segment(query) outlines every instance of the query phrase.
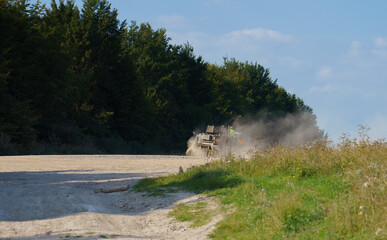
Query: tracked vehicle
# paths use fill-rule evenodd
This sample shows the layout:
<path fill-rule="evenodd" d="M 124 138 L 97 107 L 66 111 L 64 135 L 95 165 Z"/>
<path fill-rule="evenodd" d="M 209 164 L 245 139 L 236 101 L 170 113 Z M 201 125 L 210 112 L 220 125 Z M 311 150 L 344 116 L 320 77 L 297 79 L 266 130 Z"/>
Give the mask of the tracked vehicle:
<path fill-rule="evenodd" d="M 219 146 L 218 143 L 220 140 L 221 135 L 219 132 L 215 131 L 215 127 L 210 125 L 208 125 L 205 133 L 200 133 L 195 136 L 195 143 L 196 147 L 201 149 L 205 154 L 207 156 L 213 156 L 219 150 Z"/>
<path fill-rule="evenodd" d="M 231 150 L 231 148 L 239 144 L 244 144 L 244 142 L 239 140 L 240 139 L 236 137 L 236 133 L 230 125 L 227 129 L 225 126 L 217 127 L 212 125 L 208 125 L 206 131 L 202 133 L 195 134 L 188 142 L 188 147 L 186 155 L 198 155 L 210 157 L 213 157 L 218 155 L 220 151 L 222 151 L 226 149 Z"/>

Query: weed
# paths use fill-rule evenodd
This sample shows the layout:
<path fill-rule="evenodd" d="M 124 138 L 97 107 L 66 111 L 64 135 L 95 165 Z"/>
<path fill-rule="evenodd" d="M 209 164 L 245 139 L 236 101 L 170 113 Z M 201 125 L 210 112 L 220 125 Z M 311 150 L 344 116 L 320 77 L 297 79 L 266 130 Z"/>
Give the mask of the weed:
<path fill-rule="evenodd" d="M 387 173 L 386 169 L 387 145 L 384 140 L 371 141 L 365 134 L 361 134 L 359 139 L 353 139 L 343 138 L 342 142 L 337 145 L 332 145 L 327 142 L 316 142 L 307 146 L 289 147 L 277 147 L 257 152 L 248 160 L 227 156 L 227 159 L 217 161 L 201 166 L 190 169 L 183 173 L 160 178 L 144 180 L 135 188 L 142 191 L 165 191 L 170 187 L 176 187 L 217 197 L 224 206 L 233 209 L 218 225 L 210 237 L 217 239 L 376 239 L 387 239 L 387 220 L 385 216 L 386 202 Z M 197 219 L 196 213 L 200 211 L 191 206 L 178 206 L 174 213 L 176 217 Z"/>
<path fill-rule="evenodd" d="M 73 236 L 69 234 L 68 234 L 63 237 L 65 238 L 80 238 L 85 237 L 83 235 L 79 235 Z M 62 236 L 61 238 L 63 238 Z"/>
<path fill-rule="evenodd" d="M 214 210 L 210 209 L 209 210 L 208 203 L 206 202 L 196 202 L 198 203 L 190 204 L 180 204 L 172 210 L 169 214 L 170 216 L 174 216 L 178 221 L 188 221 L 192 222 L 191 227 L 197 227 L 202 226 L 210 222 L 211 219 L 215 212 Z"/>
<path fill-rule="evenodd" d="M 212 190 L 223 188 L 232 187 L 237 185 L 243 182 L 243 178 L 237 174 L 235 174 L 230 171 L 226 169 L 222 169 L 215 165 L 207 164 L 206 165 L 192 169 L 183 173 L 172 175 L 167 177 L 163 177 L 151 179 L 142 179 L 139 183 L 133 187 L 137 191 L 145 191 L 149 192 L 154 195 L 160 195 L 164 194 L 167 188 L 175 187 L 182 188 L 195 192 L 199 193 Z"/>

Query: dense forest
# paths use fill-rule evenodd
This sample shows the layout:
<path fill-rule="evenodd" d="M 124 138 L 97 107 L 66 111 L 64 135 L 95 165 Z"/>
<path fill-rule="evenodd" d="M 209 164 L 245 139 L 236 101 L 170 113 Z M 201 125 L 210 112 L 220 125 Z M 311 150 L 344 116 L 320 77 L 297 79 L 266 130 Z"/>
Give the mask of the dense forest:
<path fill-rule="evenodd" d="M 212 64 L 195 55 L 191 44 L 172 45 L 165 29 L 154 30 L 148 23 L 127 22 L 118 20 L 118 13 L 107 0 L 85 0 L 81 9 L 72 1 L 54 1 L 48 6 L 21 0 L 0 0 L 0 154 L 96 153 L 184 153 L 188 139 L 194 129 L 202 128 L 208 124 L 231 124 L 237 119 L 268 121 L 291 114 L 303 114 L 297 124 L 309 125 L 315 132 L 313 139 L 323 137 L 323 132 L 316 126 L 316 118 L 311 109 L 302 100 L 278 85 L 277 80 L 271 80 L 269 69 L 257 63 L 241 62 L 235 59 L 225 58 L 222 65 Z"/>

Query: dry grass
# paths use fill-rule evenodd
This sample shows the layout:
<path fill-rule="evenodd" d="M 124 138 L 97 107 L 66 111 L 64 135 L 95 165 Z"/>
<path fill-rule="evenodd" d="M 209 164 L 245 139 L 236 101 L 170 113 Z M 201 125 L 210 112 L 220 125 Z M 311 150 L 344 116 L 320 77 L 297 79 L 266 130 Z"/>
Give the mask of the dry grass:
<path fill-rule="evenodd" d="M 293 202 L 299 205 L 303 201 L 299 199 L 299 193 L 304 193 L 308 191 L 317 191 L 312 187 L 323 187 L 324 183 L 320 182 L 310 182 L 310 186 L 305 189 L 301 187 L 303 180 L 316 178 L 321 175 L 328 180 L 333 179 L 348 186 L 339 191 L 329 187 L 329 182 L 326 190 L 321 190 L 321 195 L 334 195 L 329 198 L 322 196 L 316 196 L 325 212 L 324 220 L 320 230 L 324 233 L 322 238 L 338 238 L 381 239 L 387 238 L 387 197 L 386 193 L 387 177 L 386 167 L 387 159 L 387 146 L 385 140 L 371 141 L 367 135 L 360 133 L 360 138 L 351 140 L 344 136 L 340 144 L 334 146 L 327 142 L 316 142 L 307 146 L 289 148 L 279 147 L 262 152 L 258 152 L 251 160 L 244 163 L 238 170 L 241 174 L 253 176 L 262 176 L 269 175 L 273 177 L 282 175 L 282 179 L 287 182 L 287 190 L 292 189 L 290 195 L 284 198 L 282 192 L 271 208 L 263 218 L 261 223 L 271 223 L 267 230 L 271 227 L 278 230 L 278 220 L 286 214 L 286 206 Z M 268 238 L 275 237 L 273 233 Z M 293 179 L 301 180 L 292 182 Z"/>
<path fill-rule="evenodd" d="M 238 159 L 232 156 L 177 175 L 173 175 L 162 180 L 158 186 L 180 186 L 187 188 L 184 184 L 189 182 L 189 188 L 200 182 L 195 189 L 220 198 L 222 203 L 236 209 L 219 224 L 211 237 L 218 239 L 387 239 L 387 197 L 386 193 L 387 175 L 386 169 L 387 155 L 387 143 L 383 140 L 371 141 L 364 132 L 365 129 L 360 129 L 359 138 L 350 140 L 344 136 L 339 144 L 335 145 L 325 141 L 315 142 L 309 145 L 289 148 L 280 147 L 258 152 L 250 159 Z M 238 179 L 238 184 L 232 184 L 226 179 Z M 203 176 L 212 176 L 203 182 Z M 212 187 L 206 188 L 205 183 Z"/>

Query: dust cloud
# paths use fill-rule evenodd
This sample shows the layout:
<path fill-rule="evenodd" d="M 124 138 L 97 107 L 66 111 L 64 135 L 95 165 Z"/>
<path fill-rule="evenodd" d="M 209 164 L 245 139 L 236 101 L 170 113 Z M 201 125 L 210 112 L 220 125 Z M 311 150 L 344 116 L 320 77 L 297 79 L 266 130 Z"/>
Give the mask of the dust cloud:
<path fill-rule="evenodd" d="M 240 119 L 235 121 L 233 125 L 238 132 L 247 140 L 260 142 L 259 146 L 264 147 L 271 147 L 276 145 L 291 146 L 302 145 L 315 140 L 323 138 L 323 133 L 316 125 L 315 117 L 309 113 L 302 112 L 297 114 L 287 114 L 286 116 L 273 119 L 268 117 L 259 121 Z"/>
<path fill-rule="evenodd" d="M 201 149 L 201 147 L 196 144 L 196 136 L 192 136 L 187 142 L 187 147 L 186 155 L 191 156 L 205 157 L 206 156 L 206 152 Z"/>
<path fill-rule="evenodd" d="M 280 117 L 274 117 L 264 113 L 261 116 L 260 120 L 241 118 L 234 121 L 231 126 L 235 129 L 235 140 L 233 140 L 233 144 L 228 143 L 225 147 L 224 142 L 226 141 L 221 140 L 216 152 L 216 156 L 223 156 L 231 153 L 236 156 L 248 157 L 251 154 L 257 151 L 280 145 L 288 147 L 306 144 L 324 138 L 324 132 L 317 127 L 314 114 L 302 112 L 297 114 L 290 114 Z M 195 135 L 188 140 L 187 145 L 188 147 L 187 154 L 197 156 L 206 156 L 205 152 L 196 144 Z M 227 133 L 222 133 L 221 138 L 228 135 Z"/>

